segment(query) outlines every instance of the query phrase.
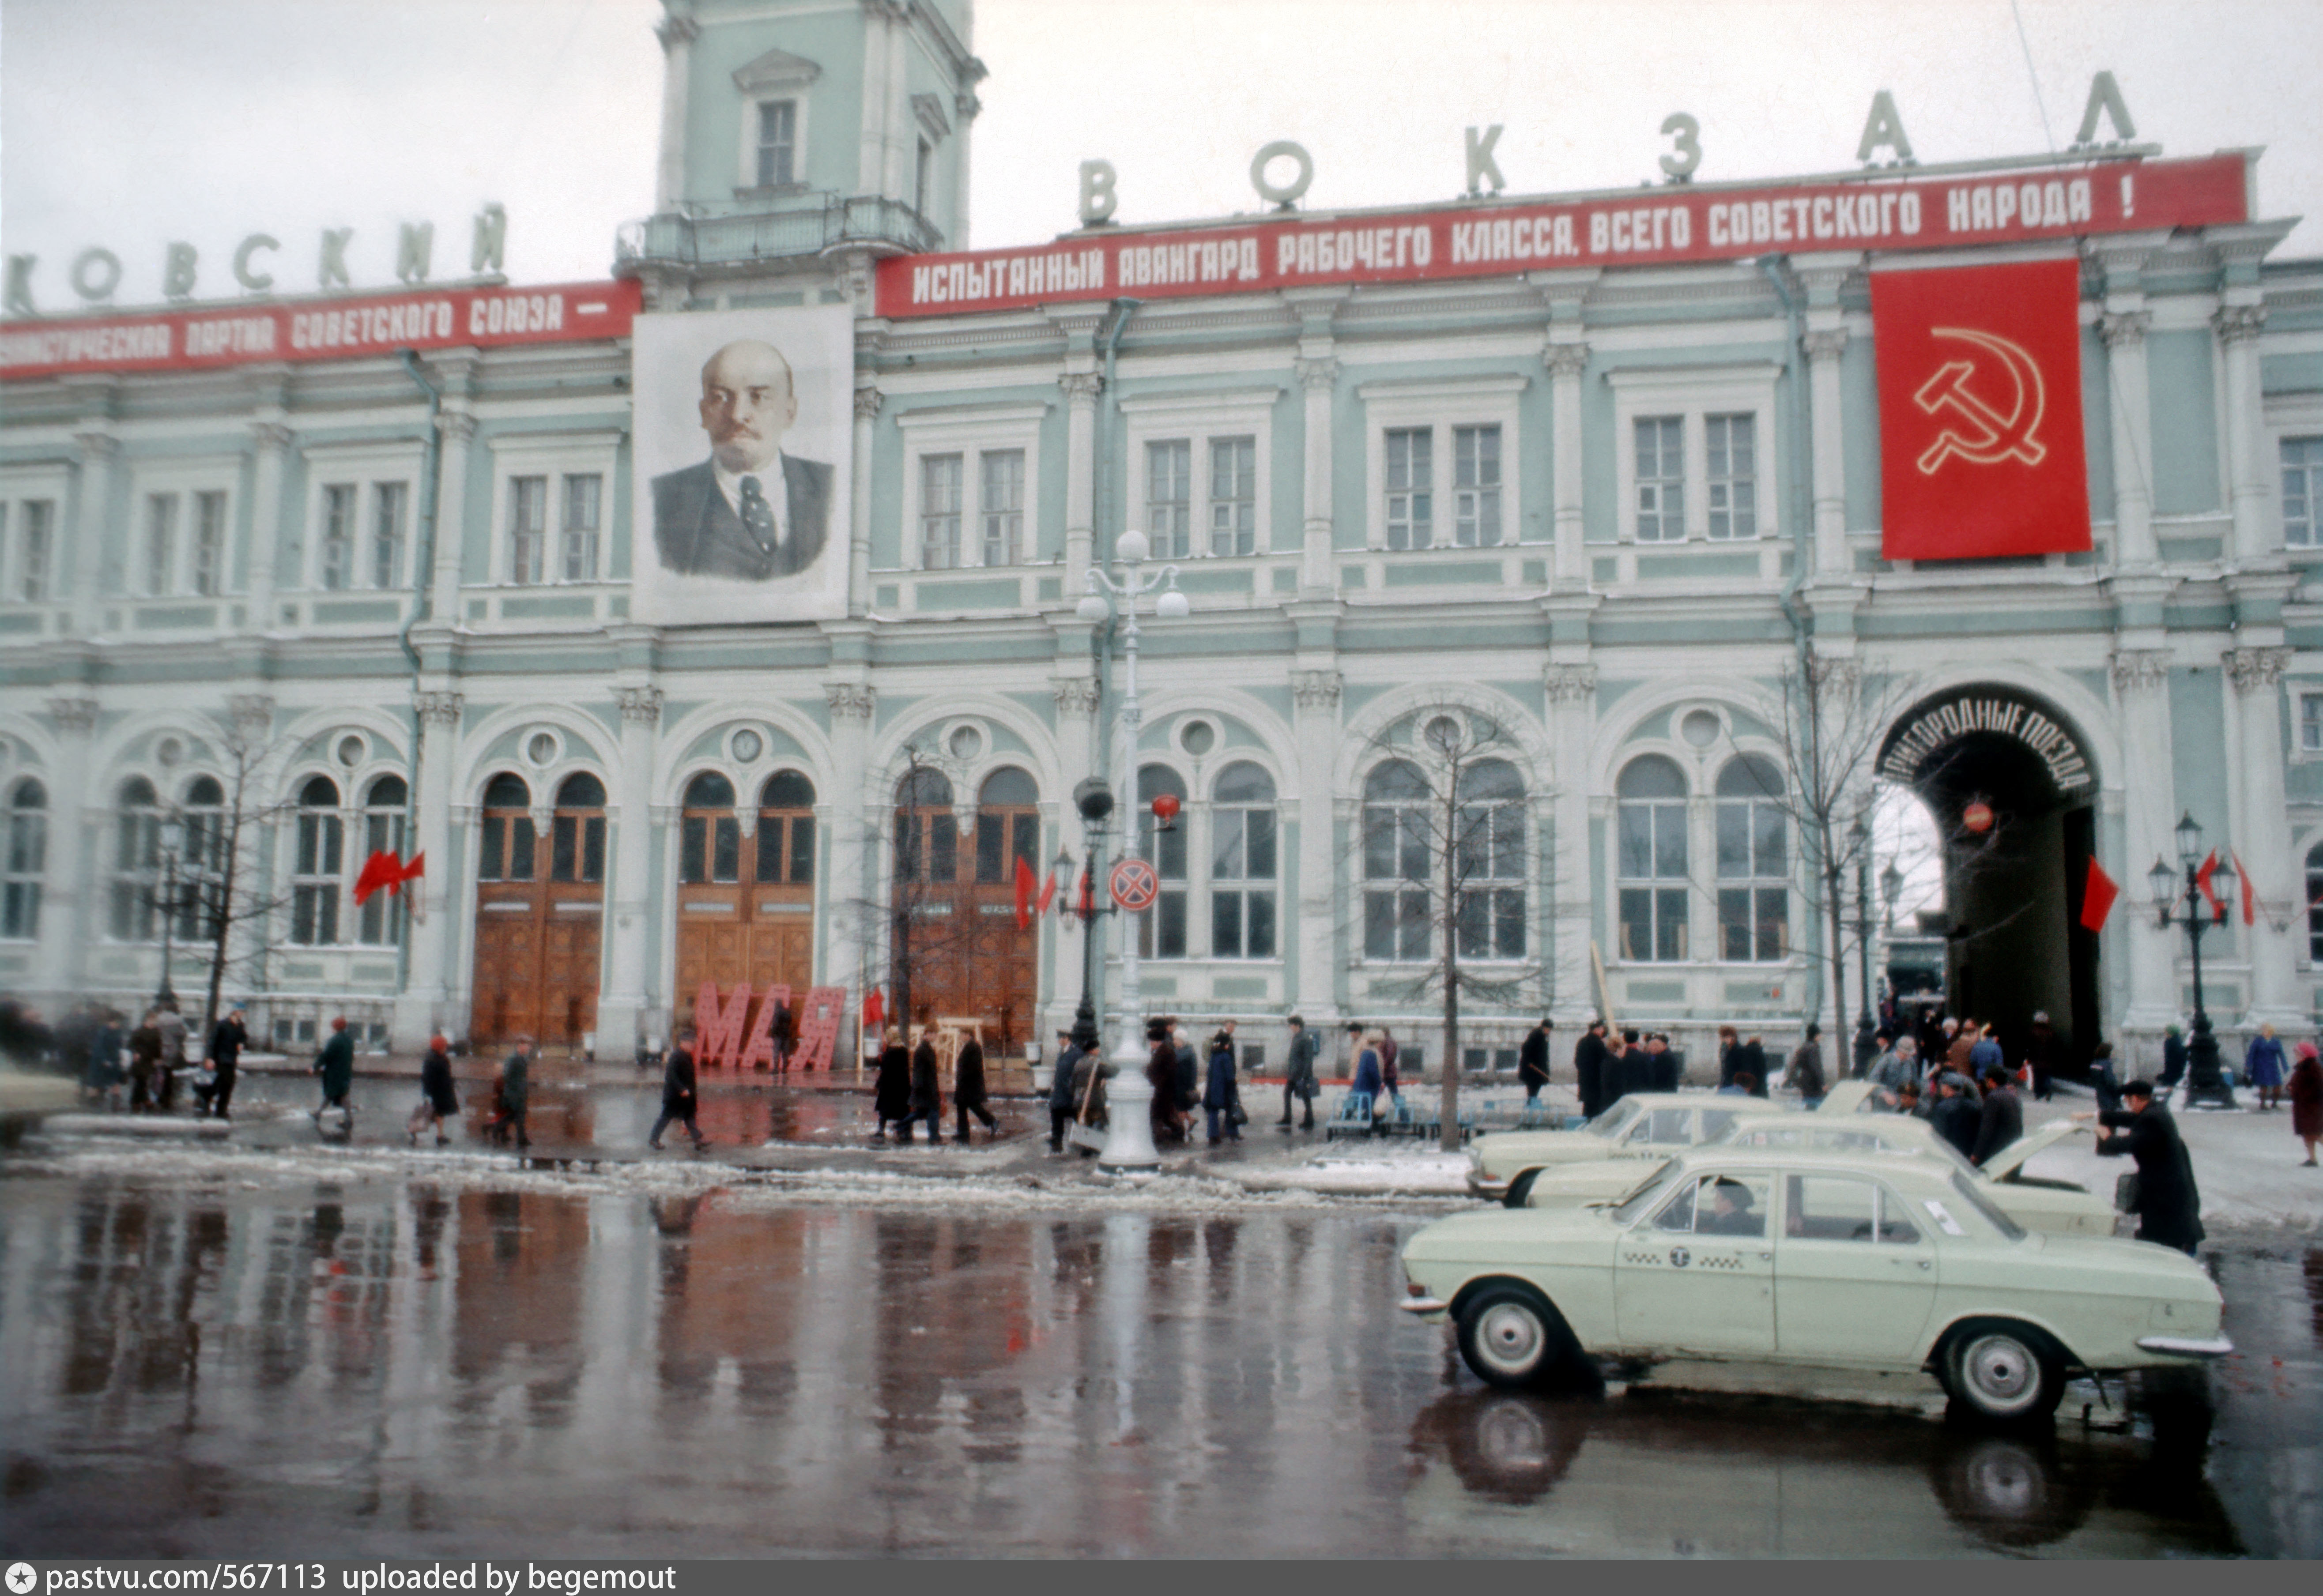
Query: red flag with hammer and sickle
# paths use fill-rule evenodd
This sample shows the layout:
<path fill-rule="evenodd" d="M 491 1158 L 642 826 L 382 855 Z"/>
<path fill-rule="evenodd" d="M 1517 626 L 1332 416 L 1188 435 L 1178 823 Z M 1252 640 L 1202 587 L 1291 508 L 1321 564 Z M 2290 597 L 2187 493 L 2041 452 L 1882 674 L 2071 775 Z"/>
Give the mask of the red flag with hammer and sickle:
<path fill-rule="evenodd" d="M 1880 423 L 1883 553 L 1889 559 L 1929 560 L 2080 552 L 2092 547 L 2082 418 L 2079 264 L 2064 260 L 1970 268 L 1875 271 L 1871 281 Z"/>

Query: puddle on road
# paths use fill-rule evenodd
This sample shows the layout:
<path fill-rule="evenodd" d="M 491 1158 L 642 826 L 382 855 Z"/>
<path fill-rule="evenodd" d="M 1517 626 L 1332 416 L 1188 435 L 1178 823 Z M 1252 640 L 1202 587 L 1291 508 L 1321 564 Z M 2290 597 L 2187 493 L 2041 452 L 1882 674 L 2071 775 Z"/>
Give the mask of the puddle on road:
<path fill-rule="evenodd" d="M 1541 1398 L 1487 1392 L 1461 1368 L 1445 1334 L 1394 1313 L 1404 1221 L 1375 1212 L 1002 1216 L 737 1202 L 720 1193 L 582 1195 L 401 1184 L 258 1186 L 225 1170 L 210 1181 L 17 1173 L 0 1186 L 0 1550 L 14 1554 L 381 1555 L 524 1551 L 570 1555 L 752 1553 L 1196 1555 L 2217 1554 L 2313 1552 L 2314 1379 L 2323 1253 L 2229 1252 L 2221 1262 L 2245 1357 L 2227 1373 L 2209 1447 L 2091 1431 L 2061 1416 L 2052 1435 L 2006 1436 L 1893 1410 L 1653 1391 Z"/>

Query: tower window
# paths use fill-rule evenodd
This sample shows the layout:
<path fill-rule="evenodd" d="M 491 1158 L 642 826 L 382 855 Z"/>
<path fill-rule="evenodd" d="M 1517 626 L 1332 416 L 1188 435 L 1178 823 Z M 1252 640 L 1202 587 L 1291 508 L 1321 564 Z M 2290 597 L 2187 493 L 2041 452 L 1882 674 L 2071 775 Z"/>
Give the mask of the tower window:
<path fill-rule="evenodd" d="M 786 187 L 795 182 L 797 101 L 786 99 L 763 102 L 758 105 L 757 182 L 760 188 Z"/>

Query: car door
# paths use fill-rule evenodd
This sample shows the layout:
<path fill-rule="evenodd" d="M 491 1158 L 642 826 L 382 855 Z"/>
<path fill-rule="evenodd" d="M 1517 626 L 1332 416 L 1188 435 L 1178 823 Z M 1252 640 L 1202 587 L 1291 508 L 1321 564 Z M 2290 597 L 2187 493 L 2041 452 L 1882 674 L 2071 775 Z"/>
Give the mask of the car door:
<path fill-rule="evenodd" d="M 1775 1248 L 1775 1287 L 1777 1350 L 1785 1359 L 1891 1365 L 1913 1363 L 1934 1302 L 1937 1280 L 1933 1246 L 1922 1226 L 1882 1184 L 1862 1174 L 1791 1171 L 1783 1179 L 1783 1219 Z"/>
<path fill-rule="evenodd" d="M 1683 1183 L 1656 1212 L 1623 1231 L 1617 1244 L 1614 1284 L 1617 1334 L 1623 1346 L 1639 1351 L 1763 1357 L 1775 1351 L 1772 1243 L 1766 1233 L 1774 1180 L 1768 1174 L 1721 1171 Z"/>

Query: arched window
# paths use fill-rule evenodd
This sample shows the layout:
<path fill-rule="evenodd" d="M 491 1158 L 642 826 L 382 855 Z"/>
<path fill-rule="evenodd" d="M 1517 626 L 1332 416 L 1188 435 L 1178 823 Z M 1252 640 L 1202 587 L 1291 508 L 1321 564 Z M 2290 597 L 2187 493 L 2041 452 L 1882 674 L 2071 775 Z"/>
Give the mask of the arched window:
<path fill-rule="evenodd" d="M 27 777 L 18 782 L 9 794 L 5 853 L 0 858 L 5 871 L 0 874 L 0 938 L 30 940 L 37 936 L 45 863 L 46 793 L 39 781 Z"/>
<path fill-rule="evenodd" d="M 355 862 L 358 872 L 375 853 L 388 852 L 401 859 L 405 846 L 409 788 L 404 777 L 390 775 L 375 778 L 363 796 L 363 841 Z M 392 946 L 399 941 L 406 909 L 406 894 L 417 887 L 411 885 L 393 893 L 381 890 L 372 893 L 358 909 L 357 941 L 367 946 Z"/>
<path fill-rule="evenodd" d="M 1188 794 L 1183 780 L 1171 766 L 1156 764 L 1143 766 L 1139 773 L 1137 816 L 1142 857 L 1153 866 L 1162 886 L 1155 905 L 1140 918 L 1141 956 L 1158 959 L 1181 959 L 1187 956 L 1189 835 L 1183 810 L 1170 830 L 1160 829 L 1152 810 L 1152 801 L 1166 793 L 1183 803 Z M 1104 902 L 1105 884 L 1097 882 L 1094 890 Z"/>
<path fill-rule="evenodd" d="M 1617 781 L 1617 869 L 1621 958 L 1634 961 L 1678 961 L 1687 958 L 1687 906 L 1686 784 L 1685 775 L 1672 761 L 1656 755 L 1633 759 Z"/>
<path fill-rule="evenodd" d="M 344 821 L 339 812 L 340 792 L 332 779 L 317 775 L 308 780 L 298 792 L 292 880 L 291 943 L 303 946 L 330 946 L 339 942 L 339 908 L 344 865 Z"/>
<path fill-rule="evenodd" d="M 1037 788 L 1032 777 L 1019 768 L 1005 767 L 992 772 L 982 784 L 978 799 L 978 816 L 975 840 L 978 884 L 1003 885 L 1015 880 L 1015 859 L 1024 858 L 1037 878 L 1041 870 Z"/>
<path fill-rule="evenodd" d="M 1362 816 L 1364 890 L 1364 958 L 1382 961 L 1425 960 L 1430 953 L 1429 879 L 1431 792 L 1419 769 L 1406 760 L 1395 759 L 1375 766 L 1365 780 Z"/>
<path fill-rule="evenodd" d="M 551 880 L 565 883 L 600 883 L 603 880 L 606 830 L 604 789 L 598 776 L 582 771 L 567 776 L 557 790 L 552 825 Z"/>
<path fill-rule="evenodd" d="M 806 775 L 785 769 L 769 776 L 762 788 L 756 839 L 756 880 L 762 884 L 785 883 L 802 886 L 813 885 L 816 853 L 815 788 Z"/>
<path fill-rule="evenodd" d="M 482 806 L 479 880 L 486 882 L 534 880 L 536 873 L 537 844 L 536 828 L 529 812 L 530 792 L 523 778 L 505 771 L 494 776 L 485 788 Z"/>
<path fill-rule="evenodd" d="M 183 828 L 182 849 L 177 871 L 177 938 L 190 940 L 207 934 L 216 923 L 209 916 L 225 911 L 223 903 L 225 854 L 228 842 L 224 787 L 215 776 L 201 775 L 188 782 L 179 815 Z"/>
<path fill-rule="evenodd" d="M 1781 801 L 1785 791 L 1781 772 L 1767 757 L 1743 754 L 1728 762 L 1716 781 L 1715 826 L 1720 959 L 1733 961 L 1777 961 L 1787 956 L 1790 858 L 1788 820 Z"/>
<path fill-rule="evenodd" d="M 2323 842 L 2319 842 L 2308 852 L 2306 859 L 2306 894 L 2311 962 L 2323 965 Z"/>
<path fill-rule="evenodd" d="M 1278 867 L 1276 790 L 1272 777 L 1255 763 L 1237 762 L 1222 772 L 1214 786 L 1211 812 L 1211 953 L 1216 958 L 1272 959 L 1277 956 L 1277 880 Z"/>
<path fill-rule="evenodd" d="M 899 781 L 896 791 L 896 880 L 950 884 L 958 879 L 958 826 L 952 809 L 953 789 L 949 779 L 937 770 L 918 766 Z"/>
<path fill-rule="evenodd" d="M 141 776 L 124 781 L 117 793 L 111 923 L 112 935 L 117 940 L 141 941 L 155 940 L 159 931 L 158 908 L 161 891 L 161 811 L 158 794 L 151 783 Z"/>
<path fill-rule="evenodd" d="M 1523 781 L 1514 766 L 1501 759 L 1481 759 L 1462 767 L 1457 781 L 1455 870 L 1459 893 L 1457 915 L 1460 956 L 1474 959 L 1522 959 L 1526 950 L 1526 811 Z"/>
<path fill-rule="evenodd" d="M 680 880 L 688 885 L 736 883 L 739 876 L 739 825 L 735 812 L 735 791 L 730 779 L 716 771 L 703 771 L 690 780 L 684 791 L 681 823 Z"/>

